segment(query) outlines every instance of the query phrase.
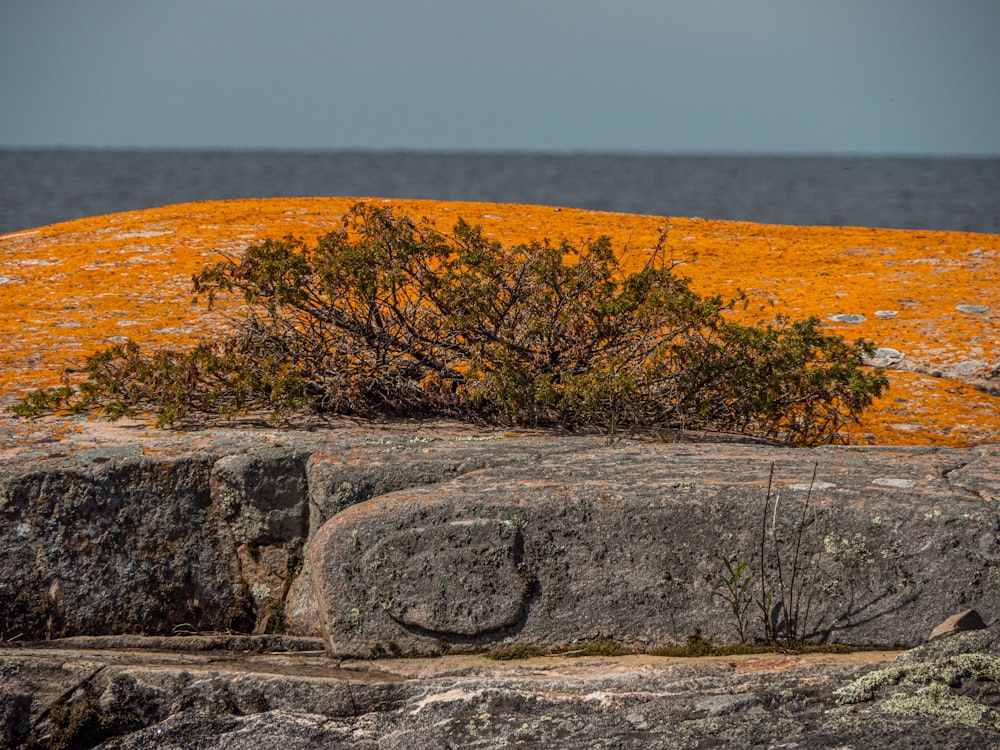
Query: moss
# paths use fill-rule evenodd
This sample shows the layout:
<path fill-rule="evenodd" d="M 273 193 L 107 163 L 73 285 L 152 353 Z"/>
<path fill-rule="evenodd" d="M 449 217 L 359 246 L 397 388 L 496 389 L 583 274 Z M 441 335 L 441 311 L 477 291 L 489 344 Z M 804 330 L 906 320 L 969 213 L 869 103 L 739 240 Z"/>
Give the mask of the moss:
<path fill-rule="evenodd" d="M 548 654 L 546 650 L 535 646 L 527 645 L 514 645 L 487 652 L 485 656 L 489 659 L 501 661 L 523 659 L 544 656 Z"/>
<path fill-rule="evenodd" d="M 57 703 L 50 711 L 51 728 L 50 733 L 49 750 L 67 750 L 78 747 L 92 747 L 107 736 L 107 727 L 98 710 L 96 694 L 88 687 L 83 690 L 79 698 L 70 703 L 64 702 Z"/>
<path fill-rule="evenodd" d="M 832 654 L 851 653 L 857 649 L 841 644 L 813 644 L 805 643 L 789 645 L 783 642 L 761 643 L 735 643 L 713 644 L 708 641 L 697 641 L 689 637 L 684 644 L 665 646 L 645 652 L 652 656 L 675 657 L 726 656 L 768 654 L 785 654 L 789 655 L 806 654 Z"/>
<path fill-rule="evenodd" d="M 272 601 L 266 606 L 267 620 L 266 632 L 273 634 L 283 634 L 287 632 L 287 622 L 285 612 L 285 605 L 283 601 Z"/>

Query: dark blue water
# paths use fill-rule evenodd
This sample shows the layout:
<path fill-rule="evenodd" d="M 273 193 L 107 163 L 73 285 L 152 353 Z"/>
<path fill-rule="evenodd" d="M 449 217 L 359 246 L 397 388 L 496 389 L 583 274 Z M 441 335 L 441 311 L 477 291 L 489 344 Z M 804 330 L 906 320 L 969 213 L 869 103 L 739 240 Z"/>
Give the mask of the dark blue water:
<path fill-rule="evenodd" d="M 791 224 L 851 225 L 1000 233 L 1000 159 L 640 155 L 378 152 L 170 151 L 64 150 L 0 150 L 0 234 L 80 217 L 204 199 L 285 196 L 371 196 L 532 203 L 661 215 L 672 215 Z"/>

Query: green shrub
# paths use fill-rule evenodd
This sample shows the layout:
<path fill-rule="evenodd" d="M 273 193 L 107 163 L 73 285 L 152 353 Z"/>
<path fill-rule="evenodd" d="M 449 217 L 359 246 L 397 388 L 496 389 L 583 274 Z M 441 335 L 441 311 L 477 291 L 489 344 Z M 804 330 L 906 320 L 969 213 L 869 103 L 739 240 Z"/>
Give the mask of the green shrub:
<path fill-rule="evenodd" d="M 111 417 L 154 411 L 163 425 L 197 413 L 235 414 L 256 408 L 282 412 L 304 407 L 365 417 L 451 417 L 482 422 L 605 430 L 690 428 L 738 431 L 807 445 L 842 440 L 845 428 L 888 386 L 883 373 L 862 368 L 862 358 L 873 345 L 824 333 L 816 318 L 751 328 L 723 316 L 740 301 L 698 297 L 666 258 L 663 238 L 643 269 L 626 275 L 606 236 L 583 244 L 536 242 L 507 248 L 460 219 L 450 236 L 384 208 L 358 204 L 346 215 L 343 228 L 321 237 L 313 246 L 293 238 L 266 241 L 202 271 L 194 280 L 195 291 L 213 301 L 220 295 L 239 295 L 247 305 L 235 335 L 188 350 L 144 353 L 132 342 L 105 349 L 86 360 L 84 383 L 32 393 L 13 410 L 25 416 L 55 409 L 100 410 Z"/>

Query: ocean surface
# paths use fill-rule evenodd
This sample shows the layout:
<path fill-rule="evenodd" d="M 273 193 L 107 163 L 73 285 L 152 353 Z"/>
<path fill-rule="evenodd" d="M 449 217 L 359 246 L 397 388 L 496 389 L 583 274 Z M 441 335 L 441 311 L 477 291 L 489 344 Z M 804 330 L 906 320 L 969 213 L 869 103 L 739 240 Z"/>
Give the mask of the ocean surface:
<path fill-rule="evenodd" d="M 105 150 L 49 149 L 41 150 L 0 150 L 0 234 L 81 217 L 205 199 L 292 196 L 369 196 L 530 203 L 638 213 L 810 225 L 849 225 L 1000 233 L 1000 158 L 906 158 L 815 156 L 710 156 L 329 151 Z"/>

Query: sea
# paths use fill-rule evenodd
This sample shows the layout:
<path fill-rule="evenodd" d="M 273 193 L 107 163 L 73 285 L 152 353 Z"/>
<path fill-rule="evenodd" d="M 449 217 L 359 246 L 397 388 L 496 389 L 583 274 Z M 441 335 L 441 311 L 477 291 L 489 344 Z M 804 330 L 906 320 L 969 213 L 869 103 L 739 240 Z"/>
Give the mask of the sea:
<path fill-rule="evenodd" d="M 839 225 L 1000 233 L 1000 158 L 742 155 L 713 155 L 380 151 L 171 150 L 61 149 L 0 149 L 0 235 L 76 218 L 199 200 L 254 197 L 349 196 L 528 203 L 657 215 L 682 216 L 799 225 Z"/>

